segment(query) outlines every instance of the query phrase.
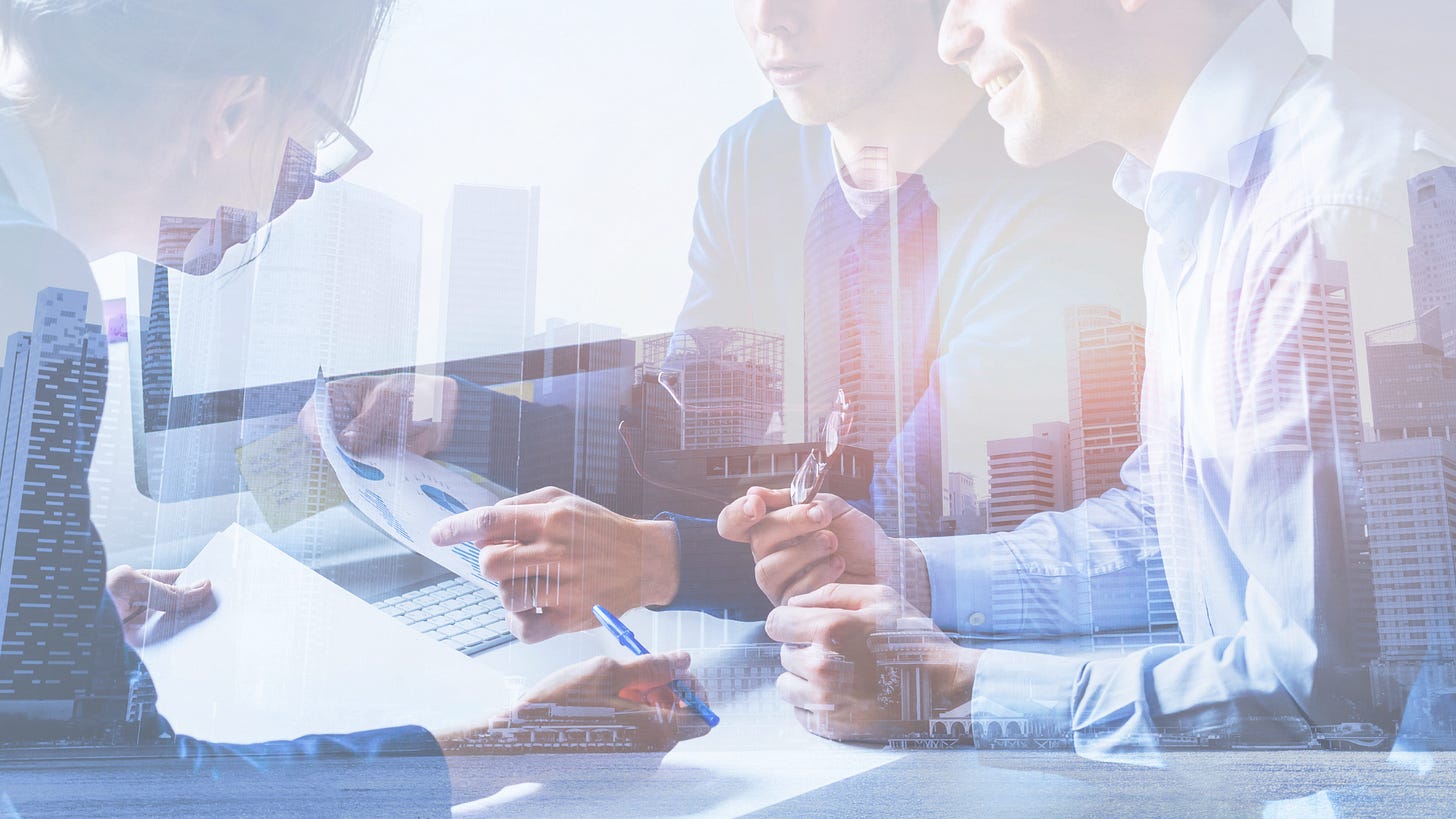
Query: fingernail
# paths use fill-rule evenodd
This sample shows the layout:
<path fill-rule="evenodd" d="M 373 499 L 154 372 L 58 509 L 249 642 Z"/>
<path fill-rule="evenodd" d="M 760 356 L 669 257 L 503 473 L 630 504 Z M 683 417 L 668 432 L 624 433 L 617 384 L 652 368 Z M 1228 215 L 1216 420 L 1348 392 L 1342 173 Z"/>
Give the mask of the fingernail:
<path fill-rule="evenodd" d="M 820 533 L 816 539 L 817 544 L 820 550 L 827 553 L 834 551 L 836 545 L 834 539 L 825 533 Z"/>
<path fill-rule="evenodd" d="M 190 587 L 189 591 L 196 591 L 201 590 L 205 588 L 210 584 L 210 580 L 205 579 L 198 582 Z"/>
<path fill-rule="evenodd" d="M 807 515 L 810 521 L 814 523 L 822 523 L 825 517 L 825 513 L 823 507 L 816 505 L 812 505 L 808 511 Z"/>

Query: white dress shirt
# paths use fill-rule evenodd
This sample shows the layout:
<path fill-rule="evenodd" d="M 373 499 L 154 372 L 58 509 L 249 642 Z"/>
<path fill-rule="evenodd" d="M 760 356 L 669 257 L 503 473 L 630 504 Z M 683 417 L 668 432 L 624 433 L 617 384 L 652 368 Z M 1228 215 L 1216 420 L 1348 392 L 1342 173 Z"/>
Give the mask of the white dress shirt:
<path fill-rule="evenodd" d="M 1413 115 L 1323 59 L 1309 57 L 1278 5 L 1268 1 L 1246 20 L 1205 67 L 1182 102 L 1154 169 L 1128 156 L 1114 180 L 1119 194 L 1143 211 L 1150 229 L 1144 264 L 1148 327 L 1140 447 L 1122 470 L 1126 485 L 1069 512 L 1038 515 L 1010 534 L 921 541 L 931 573 L 933 617 L 942 628 L 984 637 L 1087 633 L 1091 610 L 1136 576 L 1150 553 L 1162 553 L 1182 642 L 1092 660 L 1006 650 L 986 651 L 975 679 L 972 716 L 1033 715 L 1093 756 L 1151 751 L 1172 734 L 1220 734 L 1253 744 L 1307 744 L 1313 726 L 1359 718 L 1369 700 L 1367 663 L 1374 653 L 1373 602 L 1356 456 L 1362 433 L 1363 332 L 1413 318 L 1405 250 L 1412 244 L 1406 181 L 1441 163 L 1431 151 L 1434 132 Z M 1146 606 L 1099 611 L 1097 628 L 1135 627 L 1147 620 Z"/>

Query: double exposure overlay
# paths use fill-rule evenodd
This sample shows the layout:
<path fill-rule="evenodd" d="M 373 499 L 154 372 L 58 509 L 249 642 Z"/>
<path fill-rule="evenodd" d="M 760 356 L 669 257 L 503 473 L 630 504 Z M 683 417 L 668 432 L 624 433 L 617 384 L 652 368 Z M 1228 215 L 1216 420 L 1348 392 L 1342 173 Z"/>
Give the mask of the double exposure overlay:
<path fill-rule="evenodd" d="M 1449 89 L 1456 18 L 1439 0 L 639 0 L 0 0 L 0 816 L 725 815 L 1448 815 L 1456 801 L 1456 95 Z"/>

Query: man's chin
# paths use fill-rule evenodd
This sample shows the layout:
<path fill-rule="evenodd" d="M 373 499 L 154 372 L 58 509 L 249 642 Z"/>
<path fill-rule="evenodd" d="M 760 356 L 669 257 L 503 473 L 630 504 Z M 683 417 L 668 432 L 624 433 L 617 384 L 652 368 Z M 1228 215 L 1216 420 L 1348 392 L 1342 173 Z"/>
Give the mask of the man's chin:
<path fill-rule="evenodd" d="M 1017 164 L 1028 167 L 1038 167 L 1053 163 L 1066 158 L 1077 152 L 1081 148 L 1071 147 L 1043 132 L 1014 126 L 1005 127 L 1004 145 L 1009 158 Z"/>
<path fill-rule="evenodd" d="M 831 107 L 821 101 L 806 97 L 792 90 L 782 91 L 776 90 L 776 94 L 788 117 L 797 124 L 804 126 L 818 126 L 828 124 L 833 118 Z"/>

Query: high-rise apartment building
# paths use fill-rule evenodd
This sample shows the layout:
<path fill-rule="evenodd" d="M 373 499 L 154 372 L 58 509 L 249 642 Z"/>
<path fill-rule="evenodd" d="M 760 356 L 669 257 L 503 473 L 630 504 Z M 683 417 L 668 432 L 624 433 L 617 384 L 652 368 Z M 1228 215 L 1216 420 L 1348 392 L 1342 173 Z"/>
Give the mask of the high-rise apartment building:
<path fill-rule="evenodd" d="M 1456 443 L 1442 436 L 1371 441 L 1360 446 L 1360 459 L 1368 522 L 1370 560 L 1374 582 L 1374 605 L 1380 657 L 1393 661 L 1421 661 L 1432 655 L 1456 657 Z"/>
<path fill-rule="evenodd" d="M 1377 440 L 1394 440 L 1409 437 L 1451 437 L 1456 427 L 1456 359 L 1441 352 L 1441 309 L 1430 309 L 1417 319 L 1366 333 L 1366 359 L 1370 377 L 1370 407 L 1373 413 L 1372 424 Z"/>
<path fill-rule="evenodd" d="M 1444 320 L 1453 313 L 1433 306 L 1417 319 L 1365 334 L 1376 440 L 1361 444 L 1359 457 L 1366 514 L 1379 654 L 1387 665 L 1423 661 L 1429 654 L 1456 657 L 1456 440 L 1456 360 L 1443 352 Z M 1413 281 L 1417 275 L 1413 250 Z M 1427 279 L 1428 290 L 1436 283 Z"/>
<path fill-rule="evenodd" d="M 1070 307 L 1066 315 L 1068 358 L 1072 502 L 1078 503 L 1123 485 L 1119 475 L 1123 464 L 1140 443 L 1140 397 L 1146 360 L 1144 327 L 1124 320 L 1115 308 L 1099 306 Z"/>
<path fill-rule="evenodd" d="M 535 329 L 540 190 L 535 188 L 456 185 L 448 211 L 440 314 L 445 320 L 442 339 L 445 360 L 456 360 L 521 350 Z"/>
<path fill-rule="evenodd" d="M 1033 425 L 1032 436 L 987 442 L 990 481 L 988 532 L 1002 532 L 1013 530 L 1029 517 L 1042 512 L 1070 509 L 1070 446 L 1068 423 L 1052 422 Z"/>
<path fill-rule="evenodd" d="M 1418 319 L 1369 332 L 1365 339 L 1373 416 L 1371 422 L 1377 439 L 1382 441 L 1414 437 L 1451 437 L 1456 428 L 1456 360 L 1443 353 L 1442 310 L 1432 308 Z"/>
<path fill-rule="evenodd" d="M 5 613 L 0 638 L 0 703 L 52 718 L 69 719 L 72 704 L 90 693 L 99 590 L 104 586 L 105 558 L 91 528 L 87 481 L 104 399 L 107 351 L 101 327 L 86 323 L 88 295 L 84 292 L 47 288 L 37 297 L 34 330 L 9 337 L 0 383 L 4 431 L 0 457 L 0 612 Z"/>

